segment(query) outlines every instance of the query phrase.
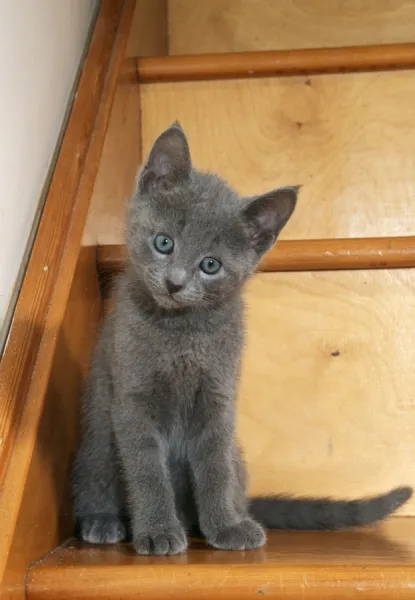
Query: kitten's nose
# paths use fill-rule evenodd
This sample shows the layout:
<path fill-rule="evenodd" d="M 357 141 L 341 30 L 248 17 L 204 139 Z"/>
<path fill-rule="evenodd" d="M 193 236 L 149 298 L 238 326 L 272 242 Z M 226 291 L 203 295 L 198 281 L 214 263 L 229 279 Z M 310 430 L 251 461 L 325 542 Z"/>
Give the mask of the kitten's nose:
<path fill-rule="evenodd" d="M 169 279 L 166 280 L 166 285 L 167 289 L 170 294 L 174 294 L 178 292 L 183 289 L 184 285 L 180 283 L 176 283 L 172 281 Z"/>
<path fill-rule="evenodd" d="M 170 294 L 174 294 L 178 292 L 184 288 L 187 278 L 187 274 L 185 269 L 181 267 L 176 266 L 170 270 L 166 279 L 166 288 Z"/>

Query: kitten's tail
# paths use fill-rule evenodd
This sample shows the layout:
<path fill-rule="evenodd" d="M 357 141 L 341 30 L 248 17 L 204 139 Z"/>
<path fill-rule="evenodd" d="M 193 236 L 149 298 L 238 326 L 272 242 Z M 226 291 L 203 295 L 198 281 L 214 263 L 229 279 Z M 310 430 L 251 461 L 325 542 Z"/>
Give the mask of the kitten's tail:
<path fill-rule="evenodd" d="M 385 518 L 405 503 L 412 495 L 412 489 L 408 487 L 399 487 L 386 494 L 370 498 L 347 501 L 324 499 L 290 498 L 281 496 L 252 498 L 249 511 L 252 516 L 265 527 L 271 529 L 332 530 L 372 524 Z"/>

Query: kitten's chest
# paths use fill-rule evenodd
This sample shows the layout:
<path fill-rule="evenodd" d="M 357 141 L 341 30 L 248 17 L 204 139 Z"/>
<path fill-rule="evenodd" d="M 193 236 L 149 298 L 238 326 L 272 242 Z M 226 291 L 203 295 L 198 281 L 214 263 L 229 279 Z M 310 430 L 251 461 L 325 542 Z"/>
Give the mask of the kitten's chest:
<path fill-rule="evenodd" d="M 200 386 L 200 382 L 203 374 L 208 367 L 208 359 L 210 350 L 209 344 L 205 339 L 183 334 L 165 338 L 165 344 L 163 352 L 158 363 L 158 374 L 168 383 L 172 397 L 183 398 L 192 399 Z"/>
<path fill-rule="evenodd" d="M 189 424 L 197 407 L 198 397 L 206 367 L 206 360 L 205 356 L 206 346 L 201 347 L 199 340 L 188 339 L 186 344 L 183 340 L 173 340 L 165 339 L 165 345 L 157 360 L 153 365 L 152 370 L 154 411 L 157 416 L 157 421 L 164 435 L 170 440 L 169 444 L 174 454 L 181 455 L 181 449 L 184 442 Z"/>

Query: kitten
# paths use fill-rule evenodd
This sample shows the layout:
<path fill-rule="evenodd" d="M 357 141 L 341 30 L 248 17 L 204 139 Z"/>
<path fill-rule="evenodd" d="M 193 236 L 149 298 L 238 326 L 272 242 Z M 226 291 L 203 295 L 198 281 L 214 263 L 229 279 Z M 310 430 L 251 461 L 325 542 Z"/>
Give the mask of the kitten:
<path fill-rule="evenodd" d="M 114 543 L 126 539 L 130 525 L 134 549 L 140 554 L 176 554 L 187 550 L 187 532 L 196 525 L 212 547 L 235 550 L 258 548 L 266 542 L 263 528 L 331 529 L 368 524 L 383 518 L 403 504 L 411 496 L 411 488 L 399 488 L 373 499 L 349 501 L 287 499 L 275 497 L 247 500 L 245 471 L 235 438 L 235 402 L 243 341 L 243 309 L 240 291 L 295 210 L 298 187 L 285 187 L 254 198 L 240 198 L 214 174 L 200 173 L 192 167 L 188 144 L 183 130 L 176 122 L 157 139 L 138 180 L 138 188 L 132 199 L 128 223 L 128 265 L 118 285 L 115 310 L 107 320 L 98 340 L 85 397 L 85 429 L 74 472 L 75 515 L 80 538 L 90 543 Z"/>

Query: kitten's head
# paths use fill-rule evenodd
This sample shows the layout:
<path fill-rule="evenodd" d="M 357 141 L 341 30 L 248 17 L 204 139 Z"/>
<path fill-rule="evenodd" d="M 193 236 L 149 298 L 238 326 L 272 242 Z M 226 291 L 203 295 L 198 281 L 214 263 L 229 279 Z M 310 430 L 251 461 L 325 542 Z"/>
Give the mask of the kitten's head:
<path fill-rule="evenodd" d="M 128 223 L 128 245 L 129 255 L 139 279 L 146 287 L 157 304 L 166 309 L 171 310 L 187 307 L 212 307 L 239 290 L 254 270 L 264 253 L 271 248 L 295 208 L 298 187 L 285 187 L 254 198 L 241 198 L 219 178 L 213 174 L 201 173 L 192 167 L 187 139 L 179 124 L 175 123 L 160 135 L 154 144 L 147 161 L 140 172 L 136 194 L 132 198 Z"/>

